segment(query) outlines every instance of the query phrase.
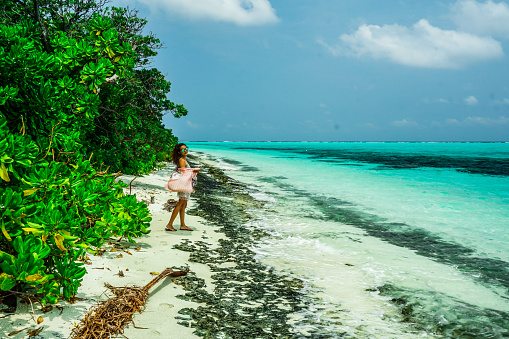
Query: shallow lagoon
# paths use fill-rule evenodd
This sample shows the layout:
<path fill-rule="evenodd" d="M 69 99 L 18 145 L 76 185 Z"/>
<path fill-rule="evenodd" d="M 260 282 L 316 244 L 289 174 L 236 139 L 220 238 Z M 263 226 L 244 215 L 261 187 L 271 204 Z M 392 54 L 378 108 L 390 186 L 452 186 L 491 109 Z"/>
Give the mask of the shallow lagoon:
<path fill-rule="evenodd" d="M 251 246 L 259 262 L 303 281 L 302 293 L 313 300 L 307 306 L 289 316 L 296 332 L 306 336 L 320 328 L 320 332 L 345 336 L 400 337 L 419 335 L 496 337 L 507 334 L 509 326 L 507 290 L 509 283 L 508 245 L 509 197 L 509 179 L 506 172 L 509 167 L 509 144 L 488 144 L 268 143 L 188 143 L 194 153 L 210 164 L 221 168 L 225 175 L 242 183 L 237 188 L 261 203 L 250 206 L 245 212 L 251 216 L 244 221 L 244 226 L 268 232 L 270 236 L 261 238 Z"/>

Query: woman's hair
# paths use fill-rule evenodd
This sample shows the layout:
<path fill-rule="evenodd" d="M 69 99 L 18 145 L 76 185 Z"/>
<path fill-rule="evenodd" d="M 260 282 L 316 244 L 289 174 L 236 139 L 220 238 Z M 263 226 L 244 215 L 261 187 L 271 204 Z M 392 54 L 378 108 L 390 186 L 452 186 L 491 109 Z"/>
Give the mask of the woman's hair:
<path fill-rule="evenodd" d="M 178 167 L 179 165 L 179 160 L 182 156 L 181 151 L 181 147 L 183 146 L 187 146 L 183 143 L 179 143 L 177 144 L 176 144 L 171 153 L 172 162 Z"/>

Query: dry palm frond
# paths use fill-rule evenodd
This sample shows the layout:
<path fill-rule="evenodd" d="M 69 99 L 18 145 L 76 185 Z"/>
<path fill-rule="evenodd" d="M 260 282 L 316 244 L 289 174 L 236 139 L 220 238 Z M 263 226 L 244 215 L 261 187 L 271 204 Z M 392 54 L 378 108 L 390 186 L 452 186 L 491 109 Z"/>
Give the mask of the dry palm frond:
<path fill-rule="evenodd" d="M 142 311 L 149 293 L 148 292 L 154 285 L 167 276 L 177 277 L 187 274 L 189 270 L 183 271 L 177 271 L 167 268 L 160 274 L 151 281 L 143 288 L 133 287 L 114 287 L 108 284 L 105 286 L 113 293 L 113 297 L 101 302 L 90 310 L 81 321 L 78 327 L 74 328 L 71 334 L 70 338 L 76 339 L 101 338 L 110 338 L 115 335 L 123 333 L 123 329 L 125 325 L 132 321 L 133 313 Z"/>

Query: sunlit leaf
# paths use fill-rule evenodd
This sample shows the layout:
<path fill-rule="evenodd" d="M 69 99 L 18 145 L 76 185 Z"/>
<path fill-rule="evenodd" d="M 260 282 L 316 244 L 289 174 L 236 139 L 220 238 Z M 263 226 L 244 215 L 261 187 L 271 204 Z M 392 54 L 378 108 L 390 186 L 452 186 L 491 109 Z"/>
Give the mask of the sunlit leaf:
<path fill-rule="evenodd" d="M 67 251 L 63 244 L 64 237 L 63 236 L 59 234 L 56 234 L 52 237 L 54 237 L 55 243 L 58 248 L 62 251 Z"/>
<path fill-rule="evenodd" d="M 22 191 L 24 192 L 24 196 L 29 196 L 33 194 L 39 190 L 41 188 L 36 188 L 34 189 L 29 189 Z"/>
<path fill-rule="evenodd" d="M 10 179 L 8 174 L 7 169 L 4 163 L 2 162 L 0 165 L 0 178 L 5 181 L 10 182 Z"/>
<path fill-rule="evenodd" d="M 8 233 L 5 227 L 4 221 L 2 221 L 1 224 L 1 230 L 3 234 L 7 239 L 8 241 L 12 241 L 12 239 Z"/>

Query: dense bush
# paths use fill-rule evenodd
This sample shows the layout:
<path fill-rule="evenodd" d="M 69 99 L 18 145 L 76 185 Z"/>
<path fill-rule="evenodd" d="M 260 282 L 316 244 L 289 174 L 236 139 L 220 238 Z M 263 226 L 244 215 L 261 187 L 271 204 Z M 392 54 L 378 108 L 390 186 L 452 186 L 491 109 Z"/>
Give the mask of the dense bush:
<path fill-rule="evenodd" d="M 183 106 L 174 104 L 165 97 L 171 86 L 157 69 L 145 68 L 160 42 L 154 37 L 140 34 L 146 21 L 136 17 L 136 13 L 120 8 L 103 8 L 102 3 L 89 0 L 15 0 L 0 3 L 0 291 L 16 290 L 38 295 L 43 303 L 54 303 L 62 296 L 69 300 L 75 294 L 86 272 L 81 261 L 86 251 L 95 252 L 110 236 L 132 240 L 147 232 L 151 218 L 146 204 L 137 202 L 136 197 L 123 194 L 124 183 L 114 181 L 122 173 L 143 174 L 153 169 L 157 161 L 166 157 L 176 139 L 162 124 L 162 115 L 169 110 L 176 117 L 188 114 Z"/>

